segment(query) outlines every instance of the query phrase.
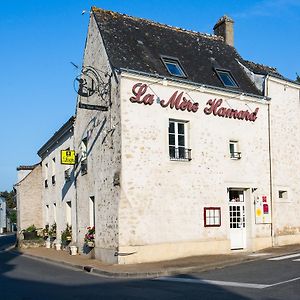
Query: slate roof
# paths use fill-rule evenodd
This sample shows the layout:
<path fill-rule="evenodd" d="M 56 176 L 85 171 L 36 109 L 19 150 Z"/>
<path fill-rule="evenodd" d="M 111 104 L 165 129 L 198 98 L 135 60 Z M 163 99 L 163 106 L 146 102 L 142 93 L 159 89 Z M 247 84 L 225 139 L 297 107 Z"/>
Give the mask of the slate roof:
<path fill-rule="evenodd" d="M 270 74 L 271 74 L 277 77 L 281 77 L 284 78 L 277 70 L 276 68 L 268 66 L 261 64 L 255 63 L 251 61 L 244 60 L 244 65 L 252 71 L 257 74 L 265 75 Z"/>
<path fill-rule="evenodd" d="M 119 68 L 129 69 L 141 72 L 160 75 L 166 77 L 171 77 L 164 65 L 160 57 L 163 55 L 178 58 L 187 75 L 186 80 L 196 83 L 225 88 L 215 72 L 214 68 L 219 68 L 229 70 L 239 84 L 239 88 L 228 88 L 251 94 L 262 95 L 247 75 L 237 60 L 246 65 L 244 61 L 233 47 L 226 44 L 222 37 L 214 36 L 186 30 L 157 23 L 147 20 L 100 9 L 93 7 L 92 12 L 98 25 L 112 67 Z"/>

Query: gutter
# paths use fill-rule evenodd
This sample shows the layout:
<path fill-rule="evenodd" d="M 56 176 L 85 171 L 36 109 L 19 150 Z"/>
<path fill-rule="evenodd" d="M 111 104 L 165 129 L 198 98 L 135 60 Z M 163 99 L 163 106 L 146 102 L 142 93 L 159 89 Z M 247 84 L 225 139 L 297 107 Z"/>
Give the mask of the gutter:
<path fill-rule="evenodd" d="M 260 96 L 255 94 L 250 93 L 246 93 L 239 90 L 239 91 L 236 90 L 223 88 L 194 82 L 187 80 L 176 78 L 163 76 L 158 74 L 154 74 L 141 71 L 137 71 L 132 69 L 122 68 L 120 68 L 115 70 L 119 72 L 119 73 L 126 72 L 133 74 L 138 75 L 149 77 L 162 80 L 165 79 L 175 82 L 185 84 L 194 85 L 199 87 L 200 88 L 208 88 L 214 90 L 240 95 L 241 94 L 261 100 L 271 100 L 271 98 L 267 97 L 264 95 Z"/>
<path fill-rule="evenodd" d="M 271 135 L 271 119 L 270 104 L 271 104 L 269 101 L 268 106 L 268 138 L 269 166 L 269 185 L 270 193 L 271 213 L 271 233 L 272 247 L 276 246 L 275 227 L 274 221 L 275 207 L 273 199 L 273 185 L 272 174 L 273 170 L 272 163 L 272 156 Z M 267 97 L 269 91 L 268 86 L 268 82 L 270 75 L 268 74 L 265 79 L 265 85 L 264 92 Z"/>

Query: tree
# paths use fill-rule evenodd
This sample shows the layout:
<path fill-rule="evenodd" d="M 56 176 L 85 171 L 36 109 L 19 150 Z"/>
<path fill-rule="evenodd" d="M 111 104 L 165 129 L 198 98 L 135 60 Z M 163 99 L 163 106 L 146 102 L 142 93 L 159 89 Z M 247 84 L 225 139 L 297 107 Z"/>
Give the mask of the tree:
<path fill-rule="evenodd" d="M 298 73 L 296 73 L 296 81 L 300 83 L 300 75 L 299 77 Z"/>
<path fill-rule="evenodd" d="M 0 192 L 1 195 L 6 199 L 6 203 L 7 209 L 12 209 L 16 207 L 15 198 L 14 200 L 15 193 L 13 189 L 12 191 L 8 192 L 9 191 Z"/>

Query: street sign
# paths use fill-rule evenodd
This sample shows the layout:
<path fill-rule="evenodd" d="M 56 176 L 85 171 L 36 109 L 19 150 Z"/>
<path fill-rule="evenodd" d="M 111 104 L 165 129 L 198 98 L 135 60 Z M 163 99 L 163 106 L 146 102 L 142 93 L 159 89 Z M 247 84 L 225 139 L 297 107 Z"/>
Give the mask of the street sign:
<path fill-rule="evenodd" d="M 87 104 L 79 102 L 79 108 L 91 110 L 107 111 L 108 111 L 108 107 L 104 106 L 96 105 Z"/>
<path fill-rule="evenodd" d="M 75 165 L 76 161 L 76 159 L 75 150 L 61 150 L 61 164 L 68 165 Z"/>

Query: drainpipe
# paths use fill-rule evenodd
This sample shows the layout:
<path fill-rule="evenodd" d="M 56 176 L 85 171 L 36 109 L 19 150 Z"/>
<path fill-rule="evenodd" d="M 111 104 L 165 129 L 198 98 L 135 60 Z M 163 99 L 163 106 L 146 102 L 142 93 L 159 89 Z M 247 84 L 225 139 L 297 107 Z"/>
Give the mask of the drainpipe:
<path fill-rule="evenodd" d="M 272 164 L 272 154 L 271 149 L 272 151 L 271 142 L 271 117 L 270 106 L 271 104 L 269 99 L 268 106 L 268 138 L 269 166 L 269 185 L 270 193 L 271 213 L 271 233 L 272 247 L 276 246 L 275 227 L 274 222 L 274 218 L 275 210 L 273 198 L 273 188 L 272 171 L 273 173 Z M 269 93 L 268 85 L 269 75 L 267 75 L 265 79 L 265 84 L 264 93 L 266 97 L 269 97 L 268 93 Z"/>

